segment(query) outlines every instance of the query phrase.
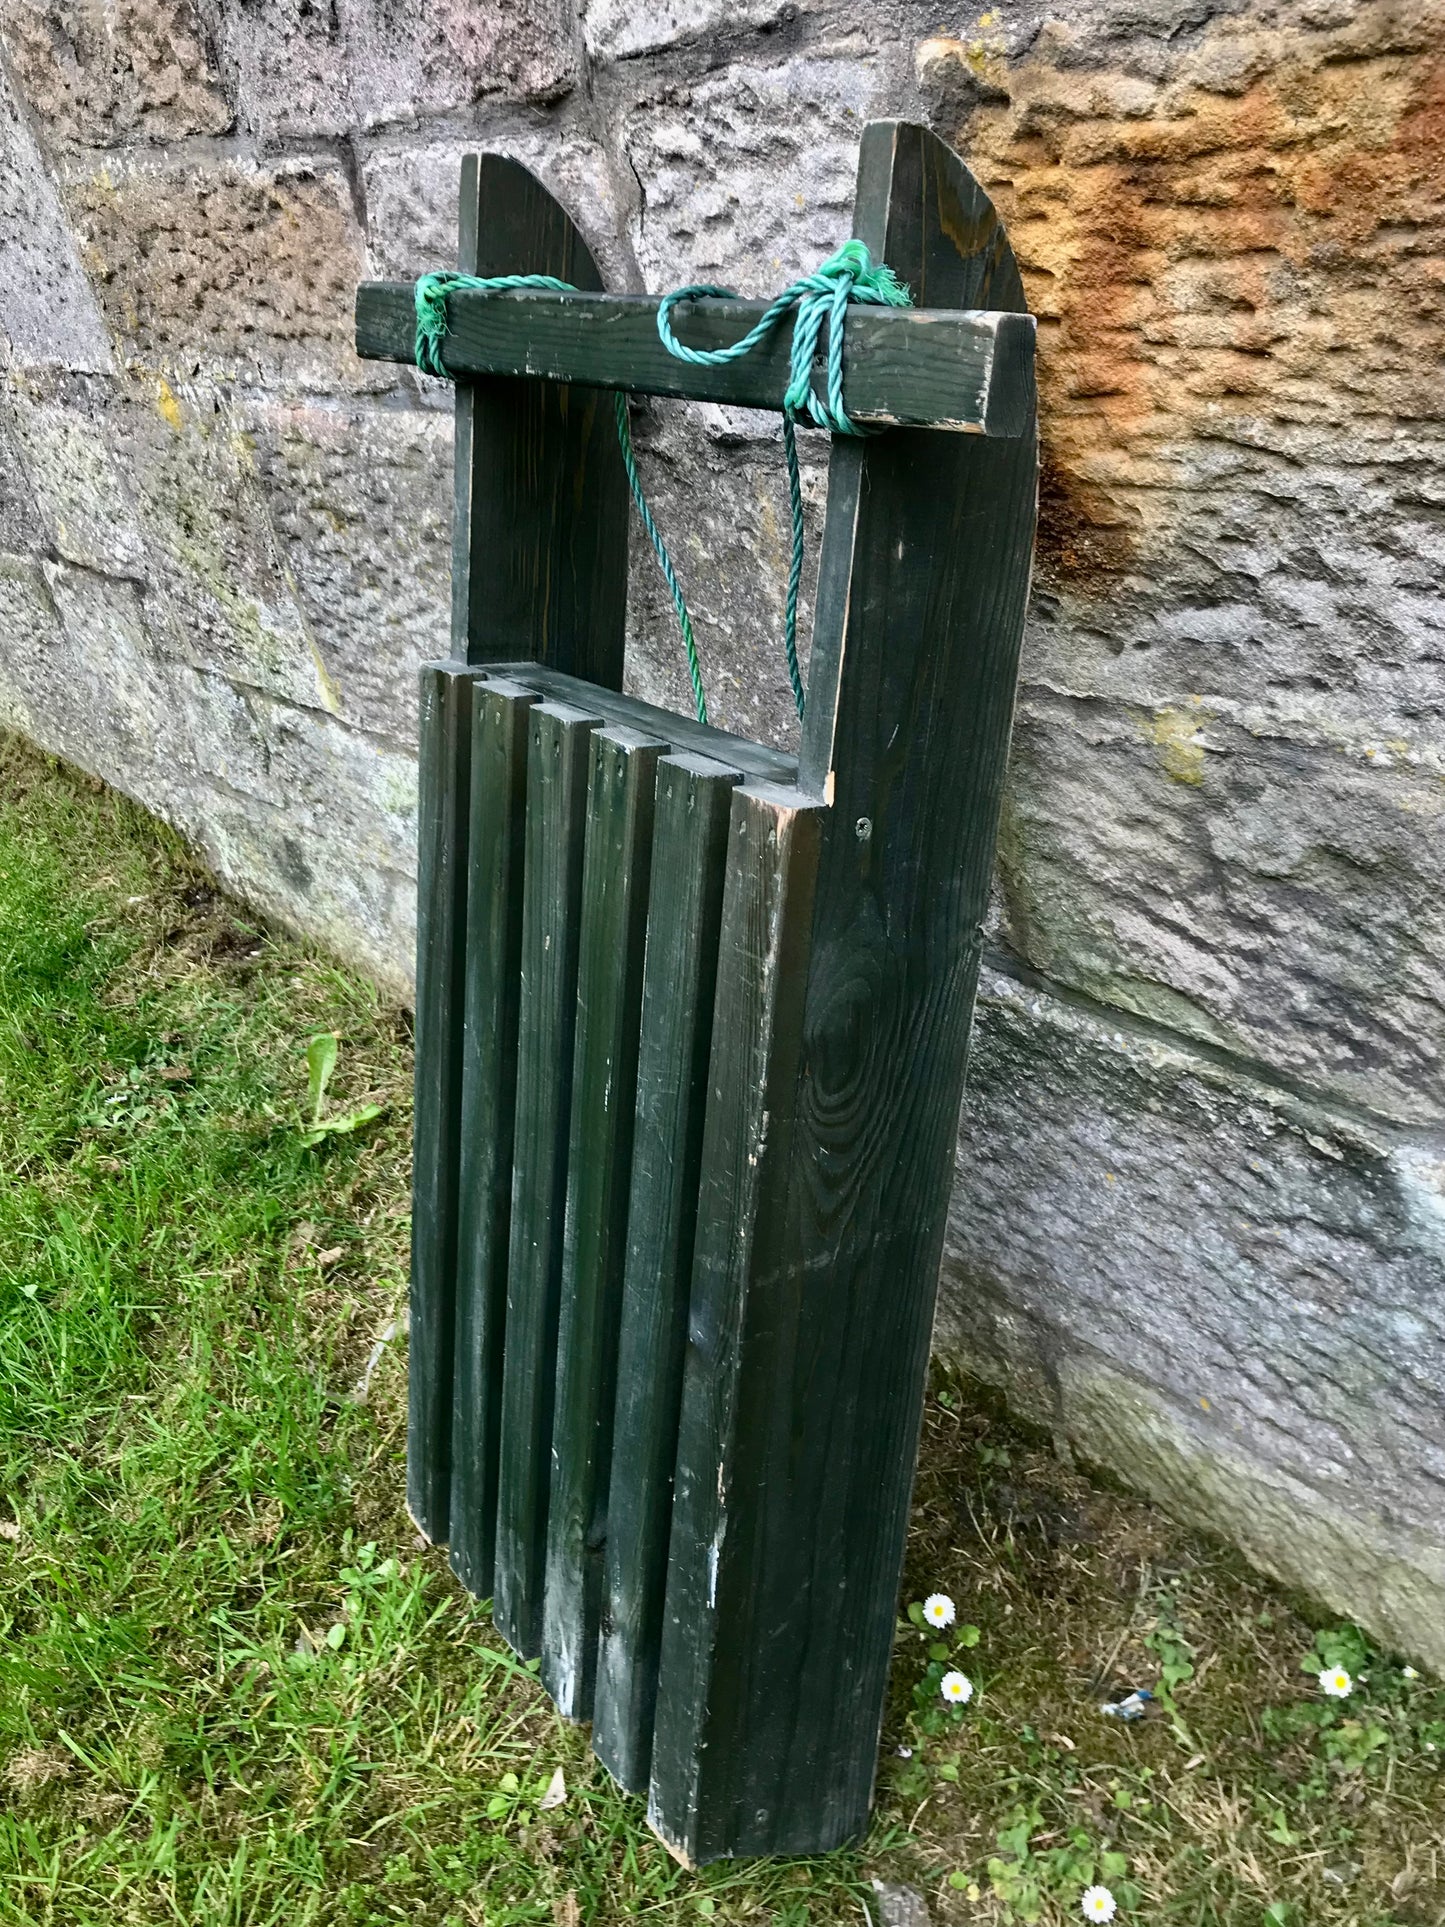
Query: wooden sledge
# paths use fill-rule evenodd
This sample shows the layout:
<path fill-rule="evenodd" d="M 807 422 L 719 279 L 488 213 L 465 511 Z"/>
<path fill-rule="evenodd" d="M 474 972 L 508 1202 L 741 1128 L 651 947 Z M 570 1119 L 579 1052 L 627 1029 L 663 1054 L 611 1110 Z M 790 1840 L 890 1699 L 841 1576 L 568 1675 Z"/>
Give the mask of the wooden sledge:
<path fill-rule="evenodd" d="M 848 407 L 885 432 L 833 441 L 805 725 L 798 759 L 622 695 L 628 500 L 609 389 L 776 406 L 786 382 L 787 326 L 767 355 L 711 369 L 671 361 L 657 343 L 655 300 L 609 295 L 568 215 L 520 165 L 489 155 L 463 163 L 460 267 L 469 274 L 550 273 L 592 293 L 453 296 L 445 361 L 457 380 L 453 658 L 422 670 L 416 1145 L 408 1497 L 414 1517 L 494 1617 L 622 1784 L 648 1797 L 651 1824 L 682 1857 L 822 1852 L 864 1828 L 870 1806 L 961 1094 L 1029 580 L 1036 502 L 1034 335 L 1011 250 L 992 206 L 959 158 L 922 127 L 880 122 L 863 136 L 854 232 L 912 288 L 916 310 L 851 313 L 844 352 Z M 360 354 L 414 359 L 411 286 L 364 283 L 356 301 Z M 678 332 L 696 346 L 736 340 L 763 304 L 700 300 L 679 311 Z"/>

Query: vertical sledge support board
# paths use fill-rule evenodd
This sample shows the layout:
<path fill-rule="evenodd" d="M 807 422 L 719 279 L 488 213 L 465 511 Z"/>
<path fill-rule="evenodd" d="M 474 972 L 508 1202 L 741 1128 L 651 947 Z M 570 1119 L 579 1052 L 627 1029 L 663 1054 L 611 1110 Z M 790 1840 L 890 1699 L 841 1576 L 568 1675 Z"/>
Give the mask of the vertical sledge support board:
<path fill-rule="evenodd" d="M 622 1786 L 645 1793 L 648 1780 L 690 1287 L 731 799 L 740 774 L 701 756 L 676 752 L 658 766 L 626 1260 L 618 1351 L 615 1432 L 608 1505 L 602 1625 L 593 1734 L 593 1748 Z"/>
<path fill-rule="evenodd" d="M 539 703 L 532 708 L 529 744 L 513 1166 L 499 1464 L 494 1611 L 497 1625 L 517 1652 L 530 1659 L 541 1652 L 543 1594 L 574 1046 L 583 854 L 591 736 L 601 719 L 562 703 Z"/>
<path fill-rule="evenodd" d="M 493 1587 L 502 1364 L 511 1201 L 528 740 L 534 695 L 520 685 L 497 679 L 474 684 L 465 962 L 455 1359 L 451 1479 L 450 1564 L 474 1596 L 490 1597 Z"/>
<path fill-rule="evenodd" d="M 533 660 L 610 689 L 621 688 L 627 575 L 629 492 L 617 442 L 613 397 L 607 391 L 506 377 L 482 377 L 456 383 L 453 655 L 470 663 Z M 581 235 L 558 202 L 516 161 L 497 155 L 468 155 L 462 163 L 459 271 L 480 276 L 545 273 L 589 291 L 602 291 L 601 277 Z"/>
<path fill-rule="evenodd" d="M 756 1122 L 757 1171 L 747 1189 L 724 1183 L 722 1108 L 710 1127 L 678 1468 L 649 1813 L 661 1835 L 687 1857 L 823 1851 L 863 1829 L 870 1804 L 979 953 L 1006 760 L 1032 548 L 1038 470 L 1034 433 L 1009 441 L 903 429 L 862 442 L 834 442 L 800 786 L 829 800 L 808 939 L 797 958 L 800 1036 L 774 1036 L 766 1069 L 742 1079 L 769 1092 L 767 1130 Z M 1023 309 L 1020 279 L 996 213 L 960 160 L 925 129 L 883 122 L 864 131 L 854 231 L 931 307 Z"/>
<path fill-rule="evenodd" d="M 626 599 L 628 488 L 618 449 L 610 394 L 566 385 L 491 378 L 456 383 L 452 654 L 457 666 L 520 657 L 545 662 L 608 688 L 620 688 Z M 415 1523 L 433 1542 L 448 1538 L 462 1015 L 459 958 L 453 940 L 465 914 L 465 821 L 470 785 L 470 736 L 447 705 L 467 702 L 459 682 L 445 698 L 439 692 L 445 669 L 423 671 L 418 943 L 415 1170 L 408 1447 L 408 1501 Z M 500 155 L 470 156 L 462 162 L 458 268 L 472 274 L 547 273 L 597 291 L 603 285 L 589 251 L 566 212 L 521 165 Z"/>
<path fill-rule="evenodd" d="M 564 1718 L 591 1718 L 600 1608 L 608 1474 L 612 1444 L 620 1299 L 625 1255 L 655 787 L 662 742 L 621 727 L 593 734 L 584 857 L 577 1009 L 553 1439 L 541 1676 Z"/>
<path fill-rule="evenodd" d="M 453 1331 L 462 1073 L 461 1037 L 467 882 L 468 789 L 472 677 L 457 665 L 426 666 L 421 677 L 418 833 L 418 932 L 415 1063 L 414 1179 L 409 1353 L 407 1501 L 415 1525 L 433 1543 L 448 1538 L 452 1417 Z"/>

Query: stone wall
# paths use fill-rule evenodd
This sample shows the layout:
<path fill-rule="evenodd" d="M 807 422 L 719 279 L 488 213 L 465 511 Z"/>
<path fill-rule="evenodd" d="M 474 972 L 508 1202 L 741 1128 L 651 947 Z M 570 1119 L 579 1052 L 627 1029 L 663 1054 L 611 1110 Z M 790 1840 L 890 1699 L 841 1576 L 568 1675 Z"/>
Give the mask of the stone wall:
<path fill-rule="evenodd" d="M 482 145 L 526 160 L 572 210 L 617 289 L 712 277 L 766 293 L 845 236 L 860 126 L 875 115 L 923 116 L 961 148 L 1008 218 L 1040 327 L 1045 456 L 1039 564 L 945 1279 L 944 1342 L 1077 1446 L 1416 1655 L 1445 1667 L 1445 492 L 1440 465 L 1445 286 L 1445 0 L 1023 0 L 980 16 L 859 0 L 429 0 L 0 0 L 0 718 L 132 792 L 185 829 L 240 891 L 398 985 L 407 982 L 412 900 L 414 664 L 446 648 L 451 398 L 439 383 L 355 360 L 347 341 L 353 283 L 449 262 L 458 156 Z M 720 720 L 782 742 L 791 715 L 779 644 L 787 530 L 779 448 L 768 418 L 659 403 L 639 425 L 649 486 L 691 591 Z M 664 598 L 637 557 L 629 675 L 642 694 L 686 706 Z M 825 451 L 811 447 L 806 478 L 816 539 Z"/>

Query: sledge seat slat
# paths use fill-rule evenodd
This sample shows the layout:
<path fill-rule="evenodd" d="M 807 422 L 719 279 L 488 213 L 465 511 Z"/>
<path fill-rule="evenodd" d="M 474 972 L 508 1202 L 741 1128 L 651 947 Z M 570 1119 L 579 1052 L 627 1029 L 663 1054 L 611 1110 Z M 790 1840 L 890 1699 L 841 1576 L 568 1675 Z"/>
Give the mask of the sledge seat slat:
<path fill-rule="evenodd" d="M 617 1338 L 626 1244 L 656 775 L 664 743 L 620 726 L 594 732 L 586 812 L 575 1043 L 549 1513 L 541 1676 L 563 1716 L 580 1721 L 592 1717 L 617 1367 Z"/>
<path fill-rule="evenodd" d="M 516 683 L 476 680 L 473 695 L 466 962 L 463 1013 L 463 1061 L 450 1546 L 451 1568 L 474 1595 L 488 1598 L 493 1591 L 498 1460 L 515 1115 L 528 742 L 534 694 Z"/>
<path fill-rule="evenodd" d="M 618 1348 L 616 1414 L 608 1507 L 602 1622 L 593 1735 L 593 1748 L 620 1783 L 636 1793 L 647 1789 L 687 1323 L 731 798 L 741 772 L 682 751 L 661 761 L 658 770 L 626 1258 Z"/>
<path fill-rule="evenodd" d="M 789 752 L 743 738 L 612 689 L 602 689 L 569 674 L 537 664 L 519 661 L 487 665 L 484 673 L 517 681 L 537 690 L 544 698 L 584 707 L 611 725 L 620 725 L 660 739 L 675 752 L 691 752 L 740 771 L 745 775 L 785 786 L 797 780 L 798 758 Z"/>
<path fill-rule="evenodd" d="M 472 679 L 459 664 L 425 665 L 421 675 L 418 828 L 418 938 L 415 1052 L 414 1185 L 409 1339 L 408 1508 L 420 1532 L 435 1544 L 448 1540 L 453 1391 L 455 1286 L 462 1080 L 461 1036 L 468 870 L 467 845 Z"/>
<path fill-rule="evenodd" d="M 569 705 L 540 702 L 531 711 L 528 760 L 514 1151 L 504 1354 L 494 1604 L 496 1623 L 517 1652 L 528 1659 L 540 1656 L 545 1560 L 574 1046 L 583 853 L 590 738 L 601 719 Z"/>

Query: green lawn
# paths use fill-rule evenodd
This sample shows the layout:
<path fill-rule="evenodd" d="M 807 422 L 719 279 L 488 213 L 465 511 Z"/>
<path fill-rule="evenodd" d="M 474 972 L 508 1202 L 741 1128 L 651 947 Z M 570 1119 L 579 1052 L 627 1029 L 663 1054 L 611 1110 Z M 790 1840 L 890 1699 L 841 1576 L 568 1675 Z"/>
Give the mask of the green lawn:
<path fill-rule="evenodd" d="M 406 1016 L 363 983 L 238 910 L 169 834 L 123 800 L 10 742 L 0 755 L 0 1923 L 197 1924 L 608 1922 L 612 1919 L 878 1922 L 872 1875 L 919 1885 L 940 1921 L 1079 1920 L 1082 1888 L 1105 1880 L 1129 1918 L 1262 1927 L 1422 1927 L 1445 1919 L 1444 1693 L 1254 1579 L 1232 1556 L 1063 1467 L 974 1393 L 940 1377 L 929 1411 L 906 1597 L 947 1590 L 960 1612 L 943 1645 L 902 1619 L 874 1833 L 855 1850 L 812 1863 L 680 1871 L 447 1573 L 444 1555 L 418 1545 L 402 1505 L 409 1040 Z M 329 1112 L 384 1107 L 356 1132 L 305 1143 L 306 1046 L 320 1032 L 340 1039 Z M 1136 1729 L 1101 1719 L 1097 1703 L 1113 1680 L 1166 1685 L 1165 1704 Z M 1324 1699 L 1312 1674 L 1338 1658 L 1365 1679 L 1345 1702 Z M 946 1710 L 936 1681 L 957 1666 L 976 1684 L 970 1706 Z M 561 1766 L 567 1798 L 545 1810 L 539 1796 Z"/>

